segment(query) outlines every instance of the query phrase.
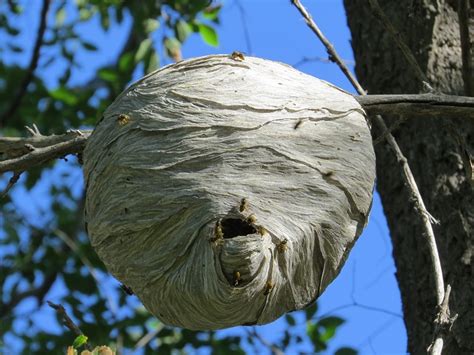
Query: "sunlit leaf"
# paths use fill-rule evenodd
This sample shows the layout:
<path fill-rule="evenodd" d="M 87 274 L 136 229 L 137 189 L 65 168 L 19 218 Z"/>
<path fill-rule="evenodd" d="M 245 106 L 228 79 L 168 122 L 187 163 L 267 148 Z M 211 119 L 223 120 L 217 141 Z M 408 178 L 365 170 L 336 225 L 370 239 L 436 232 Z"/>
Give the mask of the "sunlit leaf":
<path fill-rule="evenodd" d="M 152 44 L 152 40 L 148 38 L 141 42 L 136 53 L 135 54 L 135 63 L 137 63 L 143 60 L 146 54 L 150 51 Z"/>
<path fill-rule="evenodd" d="M 211 20 L 216 20 L 222 7 L 221 5 L 217 5 L 215 6 L 209 7 L 205 9 L 204 9 L 202 13 L 204 18 L 213 21 Z"/>
<path fill-rule="evenodd" d="M 103 68 L 98 71 L 98 76 L 102 79 L 109 82 L 114 82 L 118 81 L 118 75 L 115 70 Z"/>
<path fill-rule="evenodd" d="M 164 44 L 166 51 L 167 55 L 173 59 L 174 61 L 178 61 L 181 60 L 181 43 L 175 38 L 165 38 L 164 40 Z"/>
<path fill-rule="evenodd" d="M 333 354 L 336 355 L 357 355 L 358 353 L 355 349 L 348 347 L 341 347 Z"/>
<path fill-rule="evenodd" d="M 80 347 L 86 343 L 87 343 L 88 339 L 88 337 L 83 334 L 77 336 L 74 341 L 72 346 L 75 348 L 79 348 Z"/>
<path fill-rule="evenodd" d="M 176 34 L 177 38 L 180 42 L 184 42 L 189 35 L 191 32 L 192 34 L 192 29 L 190 25 L 185 21 L 183 20 L 179 20 L 176 25 Z"/>
<path fill-rule="evenodd" d="M 55 18 L 56 25 L 57 27 L 61 27 L 63 25 L 66 18 L 66 11 L 65 7 L 61 7 L 56 13 Z"/>
<path fill-rule="evenodd" d="M 50 96 L 54 99 L 59 100 L 69 105 L 75 105 L 78 101 L 78 99 L 76 95 L 66 88 L 64 87 L 61 87 L 49 92 Z"/>
<path fill-rule="evenodd" d="M 157 28 L 158 29 L 160 24 L 158 20 L 151 18 L 147 18 L 149 19 L 144 20 L 143 25 L 145 32 L 148 33 L 154 32 Z"/>
<path fill-rule="evenodd" d="M 216 32 L 212 27 L 205 24 L 199 23 L 198 26 L 199 32 L 204 42 L 212 46 L 217 47 L 219 43 L 218 38 L 218 36 Z"/>

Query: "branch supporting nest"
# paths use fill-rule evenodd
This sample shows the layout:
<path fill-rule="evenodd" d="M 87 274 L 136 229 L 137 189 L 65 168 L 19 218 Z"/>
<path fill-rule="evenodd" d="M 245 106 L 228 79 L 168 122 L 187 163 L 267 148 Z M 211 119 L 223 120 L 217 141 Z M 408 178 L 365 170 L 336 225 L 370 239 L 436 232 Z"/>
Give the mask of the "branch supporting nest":
<path fill-rule="evenodd" d="M 74 130 L 62 135 L 43 136 L 37 133 L 31 137 L 25 138 L 0 137 L 0 154 L 3 160 L 0 160 L 0 173 L 11 171 L 18 172 L 25 171 L 33 167 L 42 165 L 52 160 L 63 157 L 69 154 L 80 154 L 91 131 L 82 131 Z"/>

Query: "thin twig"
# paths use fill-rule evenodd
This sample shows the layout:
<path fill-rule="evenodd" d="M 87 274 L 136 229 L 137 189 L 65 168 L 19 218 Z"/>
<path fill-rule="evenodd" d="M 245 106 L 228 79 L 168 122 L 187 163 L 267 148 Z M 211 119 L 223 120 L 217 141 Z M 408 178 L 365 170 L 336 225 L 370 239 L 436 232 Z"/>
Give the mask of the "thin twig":
<path fill-rule="evenodd" d="M 37 34 L 37 36 L 32 55 L 26 74 L 21 83 L 19 89 L 8 108 L 0 117 L 0 128 L 4 125 L 8 119 L 12 117 L 20 105 L 29 85 L 33 78 L 33 74 L 37 67 L 39 59 L 40 50 L 43 43 L 44 34 L 46 29 L 47 17 L 48 10 L 50 5 L 50 0 L 43 0 L 42 8 L 40 15 L 40 22 Z"/>
<path fill-rule="evenodd" d="M 271 343 L 264 338 L 256 331 L 255 327 L 252 327 L 251 330 L 247 329 L 247 333 L 251 336 L 255 337 L 257 339 L 266 347 L 270 350 L 273 355 L 284 355 L 284 353 L 279 347 L 274 344 Z"/>
<path fill-rule="evenodd" d="M 330 63 L 332 62 L 329 58 L 317 57 L 319 56 L 311 57 L 306 57 L 306 56 L 291 66 L 297 68 L 307 63 L 314 62 L 326 63 Z M 355 64 L 353 61 L 349 60 L 344 60 L 345 63 L 349 65 L 353 65 Z"/>
<path fill-rule="evenodd" d="M 308 26 L 315 34 L 323 44 L 327 50 L 330 60 L 335 62 L 340 68 L 351 83 L 361 95 L 366 93 L 355 77 L 350 71 L 339 56 L 332 45 L 323 34 L 319 28 L 313 20 L 311 16 L 306 9 L 299 0 L 291 0 L 294 6 L 299 10 Z"/>
<path fill-rule="evenodd" d="M 117 311 L 111 298 L 107 292 L 103 292 L 100 286 L 101 284 L 99 277 L 95 269 L 90 260 L 86 256 L 81 253 L 77 244 L 68 234 L 63 231 L 59 229 L 56 229 L 52 232 L 61 239 L 78 257 L 88 270 L 89 273 L 95 281 L 96 285 L 98 291 L 106 301 L 112 314 L 116 317 L 117 315 Z M 78 208 L 82 215 L 82 208 Z"/>
<path fill-rule="evenodd" d="M 15 184 L 16 184 L 20 177 L 22 173 L 22 171 L 16 171 L 12 174 L 14 175 L 10 178 L 8 183 L 6 187 L 2 193 L 0 197 L 0 200 L 2 200 L 8 193 Z"/>
<path fill-rule="evenodd" d="M 38 287 L 29 289 L 23 292 L 11 294 L 10 301 L 4 304 L 0 304 L 0 319 L 3 319 L 4 316 L 12 311 L 12 309 L 25 299 L 29 297 L 35 297 L 40 304 L 48 292 L 55 281 L 58 275 L 57 271 L 54 271 L 49 274 L 45 275 L 43 281 Z"/>
<path fill-rule="evenodd" d="M 440 259 L 432 226 L 436 221 L 427 211 L 406 158 L 405 158 L 392 134 L 387 134 L 387 140 L 389 144 L 396 156 L 397 160 L 401 165 L 405 183 L 409 189 L 421 218 L 424 231 L 430 252 L 435 282 L 435 290 L 438 305 L 441 305 L 445 296 L 444 282 Z M 309 27 L 314 31 L 312 24 L 313 22 L 306 10 L 299 1 L 293 0 L 293 3 L 303 15 Z M 319 30 L 319 34 L 315 32 L 320 40 L 326 47 L 328 51 L 333 57 L 338 56 L 334 48 L 323 34 Z M 379 115 L 375 115 L 374 119 L 382 128 L 383 133 L 388 130 L 383 118 Z M 341 61 L 335 61 L 344 73 L 350 73 L 346 65 Z M 360 95 L 367 95 L 355 78 L 356 84 L 354 86 Z M 354 78 L 351 76 L 345 75 L 349 78 Z"/>
<path fill-rule="evenodd" d="M 458 0 L 458 15 L 459 21 L 460 35 L 462 54 L 462 73 L 464 84 L 464 89 L 465 95 L 470 96 L 474 95 L 473 81 L 472 64 L 473 66 L 472 60 L 471 45 L 469 29 L 469 25 L 470 3 L 468 0 Z"/>
<path fill-rule="evenodd" d="M 50 301 L 47 301 L 47 304 L 56 311 L 56 312 L 63 320 L 65 326 L 70 330 L 77 336 L 84 335 L 84 334 L 80 329 L 72 320 L 67 313 L 64 307 L 60 304 L 56 304 Z M 89 350 L 90 351 L 93 349 L 87 341 L 84 344 L 85 349 Z"/>
<path fill-rule="evenodd" d="M 377 0 L 369 0 L 369 4 L 374 12 L 374 17 L 380 20 L 383 25 L 399 48 L 420 81 L 425 83 L 429 85 L 429 81 L 427 77 L 420 67 L 417 61 L 409 47 L 407 46 L 398 30 L 395 28 L 380 6 Z"/>

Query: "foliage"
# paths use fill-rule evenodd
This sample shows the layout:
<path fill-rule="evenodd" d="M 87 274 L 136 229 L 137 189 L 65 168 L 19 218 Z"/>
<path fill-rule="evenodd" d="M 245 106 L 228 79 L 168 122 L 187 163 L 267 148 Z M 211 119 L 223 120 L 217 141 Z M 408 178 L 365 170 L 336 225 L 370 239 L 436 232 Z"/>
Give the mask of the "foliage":
<path fill-rule="evenodd" d="M 82 174 L 79 160 L 71 159 L 67 163 L 59 162 L 23 173 L 12 194 L 2 198 L 0 242 L 0 283 L 1 287 L 0 322 L 0 351 L 4 344 L 15 342 L 26 353 L 81 347 L 87 342 L 94 345 L 105 344 L 113 348 L 133 349 L 139 345 L 145 353 L 173 353 L 201 348 L 210 349 L 217 354 L 242 354 L 244 344 L 249 347 L 255 346 L 256 338 L 244 330 L 239 335 L 223 337 L 217 332 L 197 332 L 164 326 L 148 313 L 135 298 L 122 291 L 119 284 L 108 277 L 104 266 L 93 251 L 83 228 L 82 209 L 83 199 Z M 215 27 L 219 22 L 220 5 L 204 0 L 129 1 L 119 0 L 100 0 L 51 1 L 39 61 L 33 68 L 23 60 L 30 57 L 31 39 L 26 41 L 25 33 L 28 28 L 17 25 L 31 21 L 26 8 L 31 2 L 12 0 L 0 3 L 0 114 L 3 118 L 3 135 L 24 136 L 24 127 L 36 124 L 42 133 L 62 133 L 67 130 L 93 126 L 110 103 L 132 80 L 160 66 L 160 52 L 175 61 L 182 59 L 181 46 L 193 33 L 199 34 L 205 43 L 218 46 L 218 36 Z M 324 350 L 342 320 L 333 316 L 316 321 L 316 304 L 304 313 L 308 336 L 316 351 Z M 104 33 L 118 27 L 127 35 L 115 58 L 107 65 L 97 65 L 93 59 L 105 54 L 98 43 L 84 29 L 96 26 Z M 85 335 L 76 338 L 69 330 L 52 323 L 41 324 L 45 313 L 53 314 L 43 303 L 48 296 L 63 305 Z M 288 327 L 276 345 L 283 350 L 306 341 L 293 315 L 286 315 Z M 19 86 L 30 71 L 32 78 L 26 88 L 26 93 L 21 95 Z M 40 199 L 37 204 L 21 202 L 21 196 L 35 196 Z M 19 94 L 22 98 L 17 106 L 11 105 Z M 349 354 L 348 350 L 340 349 L 340 354 Z M 39 318 L 32 316 L 41 309 Z M 84 72 L 91 72 L 90 78 L 84 76 Z"/>

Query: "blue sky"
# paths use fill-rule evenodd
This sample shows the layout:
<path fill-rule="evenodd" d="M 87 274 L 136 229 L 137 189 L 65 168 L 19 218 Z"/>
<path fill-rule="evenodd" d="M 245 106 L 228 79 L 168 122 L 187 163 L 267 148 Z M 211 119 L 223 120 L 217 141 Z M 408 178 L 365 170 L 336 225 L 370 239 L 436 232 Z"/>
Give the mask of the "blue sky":
<path fill-rule="evenodd" d="M 396 270 L 392 258 L 392 249 L 387 227 L 380 200 L 376 193 L 368 226 L 356 244 L 341 274 L 328 288 L 318 301 L 319 307 L 318 314 L 337 315 L 347 320 L 330 343 L 329 354 L 341 346 L 350 346 L 359 350 L 361 354 L 401 354 L 406 352 L 406 331 L 403 323 L 399 291 L 394 274 Z M 238 50 L 250 55 L 283 62 L 292 65 L 298 64 L 298 70 L 330 82 L 352 93 L 353 89 L 335 64 L 316 61 L 301 63 L 303 58 L 327 57 L 326 51 L 306 25 L 297 10 L 286 0 L 226 0 L 221 15 L 221 25 L 217 28 L 220 43 L 217 49 L 204 44 L 196 33 L 183 46 L 183 58 L 218 53 L 228 53 Z M 113 61 L 120 50 L 126 35 L 125 31 L 130 25 L 130 20 L 126 19 L 121 26 L 113 26 L 108 33 L 101 33 L 96 26 L 82 26 L 81 33 L 101 49 L 97 52 L 79 52 L 81 61 L 92 64 L 84 66 L 84 70 L 73 75 L 72 84 L 79 84 L 90 79 L 96 67 Z M 332 42 L 341 56 L 352 66 L 353 60 L 349 30 L 347 26 L 342 0 L 324 0 L 314 1 L 306 0 L 305 4 L 322 30 Z M 47 190 L 40 188 L 29 194 L 19 188 L 15 192 L 15 202 L 29 214 L 34 215 L 38 209 L 32 201 L 43 201 Z M 270 341 L 287 325 L 282 319 L 259 328 L 259 332 Z M 25 9 L 31 24 L 20 24 L 20 28 L 36 28 L 40 1 L 35 0 Z M 38 74 L 48 78 L 49 85 L 55 86 L 55 72 L 62 70 L 61 65 Z M 21 37 L 25 47 L 32 47 L 36 31 L 26 31 Z M 71 177 L 70 187 L 79 193 L 82 188 L 81 177 Z M 157 33 L 156 49 L 161 53 L 161 65 L 172 63 L 164 55 L 158 40 L 161 29 Z M 298 329 L 305 331 L 303 318 L 297 316 Z M 242 332 L 239 328 L 227 329 L 223 334 Z M 26 64 L 29 53 L 16 60 Z M 60 167 L 67 170 L 67 163 L 62 162 Z M 251 41 L 246 41 L 245 30 Z M 60 293 L 61 289 L 52 291 Z"/>

